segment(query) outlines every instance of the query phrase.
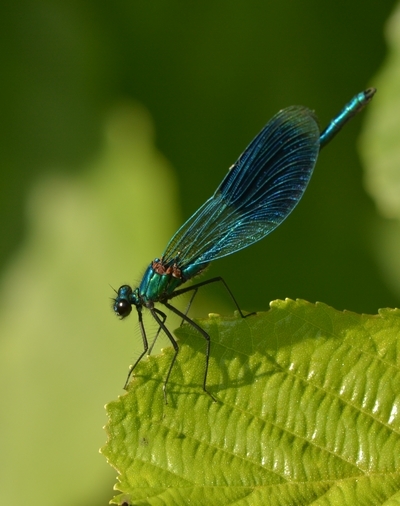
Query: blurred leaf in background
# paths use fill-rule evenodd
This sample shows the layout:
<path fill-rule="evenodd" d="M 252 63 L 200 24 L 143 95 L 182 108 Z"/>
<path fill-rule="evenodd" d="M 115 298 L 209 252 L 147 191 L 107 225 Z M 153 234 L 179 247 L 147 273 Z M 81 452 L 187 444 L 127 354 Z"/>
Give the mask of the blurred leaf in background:
<path fill-rule="evenodd" d="M 160 254 L 174 230 L 209 197 L 243 149 L 274 113 L 287 105 L 302 104 L 315 109 L 323 127 L 356 92 L 376 84 L 372 78 L 384 58 L 383 27 L 394 2 L 365 0 L 362 7 L 348 2 L 321 3 L 309 0 L 298 4 L 284 3 L 210 1 L 187 5 L 157 0 L 150 2 L 16 2 L 2 7 L 0 38 L 1 92 L 0 168 L 2 181 L 0 255 L 0 325 L 3 408 L 1 418 L 2 477 L 0 503 L 12 503 L 21 492 L 29 493 L 30 504 L 90 505 L 108 501 L 114 476 L 97 452 L 105 438 L 103 405 L 118 394 L 141 339 L 134 319 L 118 323 L 109 308 L 112 289 L 125 282 L 136 283 L 152 258 Z M 398 305 L 399 295 L 388 282 L 369 242 L 375 211 L 361 184 L 362 171 L 356 156 L 355 141 L 364 117 L 356 118 L 321 155 L 308 191 L 292 217 L 264 241 L 212 266 L 207 275 L 223 275 L 244 310 L 266 309 L 270 299 L 289 297 L 323 301 L 339 309 L 375 313 L 378 307 Z M 220 303 L 207 301 L 204 311 L 230 312 L 229 301 Z M 147 112 L 131 102 L 140 102 L 153 118 L 156 141 Z M 205 290 L 207 295 L 219 294 L 218 290 Z"/>
<path fill-rule="evenodd" d="M 386 26 L 385 32 L 389 47 L 389 53 L 381 70 L 374 80 L 380 91 L 378 99 L 369 112 L 368 121 L 361 140 L 361 145 L 365 170 L 365 184 L 368 192 L 375 203 L 378 213 L 373 222 L 370 235 L 373 250 L 384 280 L 397 296 L 400 297 L 400 147 L 400 7 L 398 6 Z"/>
<path fill-rule="evenodd" d="M 121 391 L 130 364 L 143 348 L 135 320 L 129 325 L 119 325 L 112 311 L 110 297 L 114 294 L 107 281 L 124 279 L 130 282 L 140 279 L 142 266 L 147 264 L 147 248 L 156 249 L 167 239 L 163 231 L 143 243 L 140 239 L 148 222 L 141 217 L 144 211 L 150 221 L 161 218 L 166 231 L 176 226 L 176 211 L 163 201 L 163 192 L 176 196 L 175 178 L 169 165 L 154 148 L 150 120 L 143 108 L 125 103 L 116 108 L 107 123 L 104 147 L 98 158 L 92 161 L 81 175 L 54 175 L 35 184 L 28 202 L 29 230 L 24 247 L 15 257 L 3 278 L 0 296 L 0 377 L 1 398 L 3 402 L 1 421 L 3 471 L 0 498 L 2 504 L 10 503 L 22 480 L 24 489 L 44 504 L 41 494 L 56 491 L 61 498 L 56 504 L 78 504 L 85 499 L 89 504 L 93 497 L 107 497 L 111 490 L 113 473 L 107 469 L 98 454 L 98 448 L 103 443 L 104 402 Z M 172 329 L 179 323 L 172 321 Z"/>

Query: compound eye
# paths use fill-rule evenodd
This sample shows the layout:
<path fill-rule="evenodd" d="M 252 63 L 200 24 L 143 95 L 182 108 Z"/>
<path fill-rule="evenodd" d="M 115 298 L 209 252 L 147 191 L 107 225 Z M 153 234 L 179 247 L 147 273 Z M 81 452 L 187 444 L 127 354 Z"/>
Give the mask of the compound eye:
<path fill-rule="evenodd" d="M 121 318 L 125 318 L 126 317 L 131 313 L 132 307 L 129 301 L 125 299 L 122 299 L 117 302 L 116 302 L 114 306 L 114 310 Z"/>

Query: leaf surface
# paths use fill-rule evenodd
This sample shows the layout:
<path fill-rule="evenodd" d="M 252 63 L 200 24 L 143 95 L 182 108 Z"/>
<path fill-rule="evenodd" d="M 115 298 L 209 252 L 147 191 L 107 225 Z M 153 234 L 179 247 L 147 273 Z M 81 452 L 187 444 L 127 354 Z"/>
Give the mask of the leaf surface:
<path fill-rule="evenodd" d="M 270 311 L 245 318 L 221 318 L 215 315 L 197 322 L 211 335 L 212 344 L 208 387 L 219 402 L 213 402 L 202 390 L 205 342 L 189 325 L 179 329 L 180 351 L 168 384 L 168 405 L 164 404 L 162 387 L 172 356 L 172 349 L 166 349 L 162 355 L 145 359 L 137 368 L 127 393 L 107 406 L 109 421 L 107 428 L 109 439 L 102 452 L 119 473 L 118 489 L 123 493 L 114 499 L 114 504 L 213 504 L 217 505 L 369 504 L 374 505 L 399 500 L 400 472 L 400 385 L 399 356 L 400 310 L 383 309 L 375 316 L 336 311 L 322 303 L 286 300 L 272 302 Z"/>

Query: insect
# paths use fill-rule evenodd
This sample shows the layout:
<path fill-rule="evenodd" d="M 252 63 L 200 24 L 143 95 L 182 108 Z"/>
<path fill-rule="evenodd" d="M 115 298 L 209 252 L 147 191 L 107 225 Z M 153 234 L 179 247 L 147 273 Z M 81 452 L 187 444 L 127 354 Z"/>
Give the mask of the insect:
<path fill-rule="evenodd" d="M 114 300 L 113 310 L 121 319 L 127 317 L 135 306 L 143 343 L 143 351 L 130 369 L 125 385 L 125 389 L 133 371 L 149 349 L 148 340 L 142 314 L 144 308 L 148 309 L 158 325 L 157 337 L 161 330 L 166 334 L 174 349 L 174 354 L 163 385 L 164 399 L 167 404 L 167 384 L 179 351 L 179 346 L 166 324 L 167 315 L 157 307 L 156 303 L 161 304 L 196 329 L 206 342 L 205 370 L 202 389 L 215 400 L 207 388 L 207 377 L 211 343 L 209 334 L 189 317 L 170 303 L 173 298 L 188 292 L 193 292 L 189 306 L 200 287 L 215 282 L 221 282 L 229 293 L 241 316 L 245 317 L 225 281 L 219 276 L 183 288 L 179 287 L 201 273 L 213 261 L 238 251 L 260 240 L 276 228 L 292 211 L 303 195 L 312 174 L 320 149 L 330 142 L 346 123 L 371 101 L 376 89 L 370 88 L 354 96 L 321 133 L 313 111 L 303 106 L 292 106 L 278 112 L 252 141 L 226 175 L 215 192 L 181 227 L 171 239 L 162 256 L 153 260 L 146 270 L 140 285 L 136 288 L 126 285 L 120 287 Z"/>

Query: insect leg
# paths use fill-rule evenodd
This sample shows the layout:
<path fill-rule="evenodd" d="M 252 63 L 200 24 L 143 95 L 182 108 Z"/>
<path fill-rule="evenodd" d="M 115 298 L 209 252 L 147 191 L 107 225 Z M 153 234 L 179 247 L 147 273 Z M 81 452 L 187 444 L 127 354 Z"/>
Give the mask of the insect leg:
<path fill-rule="evenodd" d="M 206 386 L 209 362 L 211 342 L 209 334 L 203 329 L 184 313 L 165 301 L 163 303 L 168 309 L 176 314 L 198 331 L 202 337 L 206 340 L 206 348 L 205 371 L 203 381 L 203 390 L 211 397 L 214 402 L 217 402 L 213 395 L 208 391 Z M 172 363 L 166 380 L 167 383 L 172 367 Z M 170 338 L 171 342 L 175 342 L 176 346 L 178 346 L 175 340 L 171 336 Z M 174 362 L 176 358 L 177 351 L 174 358 Z"/>
<path fill-rule="evenodd" d="M 155 336 L 149 348 L 148 355 L 151 355 L 153 348 L 161 331 L 163 327 L 159 326 Z M 159 313 L 162 319 L 162 322 L 164 325 L 167 318 L 167 316 L 164 312 L 163 314 L 160 310 L 160 313 Z"/>
<path fill-rule="evenodd" d="M 142 314 L 141 310 L 138 309 L 138 320 L 143 342 L 143 351 L 140 355 L 136 361 L 132 367 L 131 365 L 124 387 L 122 387 L 126 390 L 132 373 L 138 364 L 142 359 L 147 352 L 148 350 L 148 342 L 145 329 L 144 327 Z"/>
<path fill-rule="evenodd" d="M 167 399 L 167 384 L 173 367 L 179 352 L 179 347 L 176 341 L 168 329 L 165 324 L 166 316 L 163 312 L 158 309 L 153 307 L 154 308 L 149 308 L 152 315 L 158 324 L 160 329 L 162 329 L 170 341 L 174 349 L 174 355 L 172 360 L 166 377 L 164 382 L 163 389 L 164 398 L 165 404 L 168 404 Z"/>
<path fill-rule="evenodd" d="M 230 296 L 236 307 L 239 313 L 242 318 L 247 318 L 245 317 L 255 314 L 250 312 L 250 314 L 244 315 L 237 302 L 232 292 L 229 287 L 225 281 L 222 277 L 215 277 L 195 284 L 188 287 L 182 289 L 176 290 L 169 296 L 169 300 L 177 296 L 181 295 L 190 291 L 195 291 L 191 299 L 187 310 L 185 314 L 187 313 L 199 288 L 206 285 L 217 282 L 221 282 Z"/>
<path fill-rule="evenodd" d="M 190 309 L 194 299 L 198 291 L 196 287 L 194 287 L 193 293 L 186 308 L 184 312 L 185 315 L 187 315 Z M 185 320 L 182 318 L 180 326 L 182 326 Z"/>

